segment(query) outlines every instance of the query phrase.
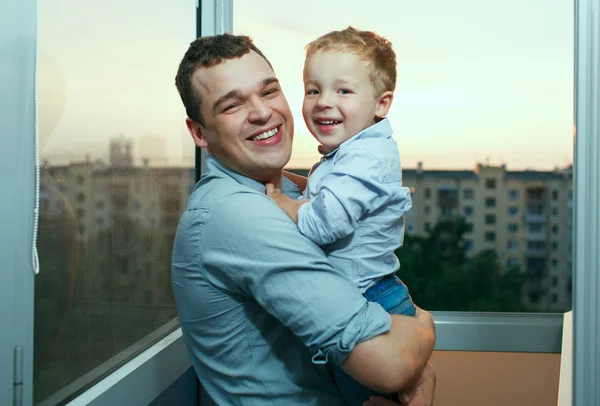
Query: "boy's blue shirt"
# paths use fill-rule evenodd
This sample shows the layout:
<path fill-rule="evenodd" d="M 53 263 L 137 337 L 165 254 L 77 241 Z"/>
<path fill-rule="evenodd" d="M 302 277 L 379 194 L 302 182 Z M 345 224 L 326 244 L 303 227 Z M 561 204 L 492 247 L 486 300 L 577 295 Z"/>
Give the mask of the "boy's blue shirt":
<path fill-rule="evenodd" d="M 396 142 L 392 137 L 393 132 L 388 119 L 384 119 L 360 132 L 323 157 L 311 170 L 303 198 L 311 200 L 300 207 L 298 214 L 298 226 L 301 232 L 324 250 L 334 268 L 346 273 L 363 293 L 384 276 L 396 272 L 400 265 L 393 251 L 402 245 L 404 234 L 404 215 L 412 206 L 409 188 L 402 186 L 402 176 L 400 158 Z"/>

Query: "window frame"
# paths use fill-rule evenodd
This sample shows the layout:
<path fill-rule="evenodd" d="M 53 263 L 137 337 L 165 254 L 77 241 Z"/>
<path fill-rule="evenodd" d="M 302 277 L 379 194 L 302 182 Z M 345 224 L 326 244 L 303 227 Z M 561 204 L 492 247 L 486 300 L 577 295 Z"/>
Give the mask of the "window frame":
<path fill-rule="evenodd" d="M 600 22 L 600 0 L 575 0 L 575 139 L 573 207 L 574 267 L 577 271 L 573 273 L 574 341 L 574 371 L 573 388 L 575 405 L 600 404 L 600 389 L 593 380 L 600 362 L 600 350 L 593 345 L 599 340 L 600 331 L 595 299 L 600 292 L 600 281 L 597 276 L 600 260 L 595 245 L 600 227 L 600 169 L 600 124 L 596 113 L 600 108 L 600 68 L 599 64 Z M 0 161 L 28 181 L 20 187 L 9 187 L 17 180 L 3 177 L 13 195 L 12 203 L 0 216 L 13 218 L 12 228 L 4 227 L 0 232 L 3 240 L 9 241 L 13 254 L 7 257 L 10 271 L 3 275 L 2 294 L 8 289 L 22 288 L 20 295 L 2 295 L 15 312 L 9 316 L 12 329 L 14 342 L 24 347 L 23 386 L 23 405 L 32 404 L 33 332 L 33 274 L 30 268 L 31 230 L 33 226 L 33 213 L 30 209 L 34 191 L 33 118 L 33 101 L 36 7 L 34 0 L 8 0 L 5 13 L 0 14 L 5 29 L 0 35 L 8 40 L 27 39 L 21 46 L 6 51 L 19 65 L 16 77 L 0 78 L 10 91 L 0 93 L 0 100 L 24 100 L 15 107 L 17 111 L 8 122 L 15 134 L 0 152 L 6 159 Z M 537 352 L 561 353 L 563 314 L 482 313 L 472 312 L 434 312 L 438 336 L 435 350 Z M 109 393 L 118 386 L 141 405 L 150 403 L 156 386 L 149 385 L 151 379 L 149 375 L 137 384 L 124 371 L 138 362 L 138 372 L 155 373 L 162 361 L 176 356 L 178 367 L 190 368 L 179 328 L 147 350 L 154 353 L 143 363 L 139 364 L 142 353 L 74 400 L 71 404 L 83 404 L 83 396 L 91 396 L 92 404 L 111 404 Z M 233 17 L 233 0 L 205 0 L 198 7 L 198 19 L 202 36 L 231 30 Z M 204 152 L 196 148 L 196 178 L 204 172 Z M 0 377 L 12 376 L 12 363 L 0 362 Z M 7 359 L 6 341 L 0 341 L 3 361 Z M 6 394 L 5 379 L 0 379 L 0 394 Z M 12 388 L 7 399 L 1 398 L 3 403 L 12 404 Z M 106 390 L 98 392 L 99 385 L 109 385 Z M 163 377 L 157 379 L 163 384 L 169 380 Z"/>

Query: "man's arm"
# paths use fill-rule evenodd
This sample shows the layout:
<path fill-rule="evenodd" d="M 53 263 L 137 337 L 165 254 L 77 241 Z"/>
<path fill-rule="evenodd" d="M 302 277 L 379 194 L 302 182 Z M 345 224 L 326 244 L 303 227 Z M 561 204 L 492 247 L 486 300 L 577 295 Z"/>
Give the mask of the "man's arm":
<path fill-rule="evenodd" d="M 367 302 L 358 289 L 344 274 L 332 268 L 321 249 L 299 233 L 297 229 L 267 196 L 253 192 L 233 194 L 222 201 L 202 217 L 205 237 L 197 244 L 206 268 L 221 273 L 243 292 L 254 299 L 268 312 L 294 333 L 311 351 L 315 363 L 332 362 L 343 366 L 353 378 L 377 390 L 393 391 L 406 386 L 417 376 L 419 366 L 423 366 L 428 359 L 434 335 L 429 316 L 425 313 L 415 318 L 388 315 L 378 304 Z"/>
<path fill-rule="evenodd" d="M 380 392 L 388 393 L 404 391 L 414 378 L 419 376 L 430 358 L 435 342 L 435 329 L 431 315 L 418 307 L 416 317 L 411 317 L 400 315 L 392 315 L 392 325 L 390 331 L 363 342 L 355 347 L 341 367 L 350 375 L 363 384 Z"/>

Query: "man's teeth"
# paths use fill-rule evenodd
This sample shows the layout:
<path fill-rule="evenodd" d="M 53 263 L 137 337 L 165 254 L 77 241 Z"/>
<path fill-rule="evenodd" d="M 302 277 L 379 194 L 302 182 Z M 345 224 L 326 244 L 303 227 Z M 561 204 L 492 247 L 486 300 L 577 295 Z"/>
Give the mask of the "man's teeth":
<path fill-rule="evenodd" d="M 274 128 L 274 129 L 267 131 L 258 135 L 259 136 L 251 137 L 251 140 L 256 141 L 258 141 L 273 137 L 278 132 L 278 128 Z"/>

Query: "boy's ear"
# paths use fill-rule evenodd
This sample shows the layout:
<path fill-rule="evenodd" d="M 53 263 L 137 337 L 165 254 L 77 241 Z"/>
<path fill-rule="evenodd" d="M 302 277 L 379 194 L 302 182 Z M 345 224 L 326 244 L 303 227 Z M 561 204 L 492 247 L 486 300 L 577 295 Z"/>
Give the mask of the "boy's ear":
<path fill-rule="evenodd" d="M 376 107 L 375 114 L 376 118 L 381 118 L 385 117 L 388 113 L 391 107 L 394 95 L 392 91 L 386 91 L 380 96 L 379 96 Z"/>
<path fill-rule="evenodd" d="M 198 147 L 203 148 L 208 148 L 208 144 L 205 136 L 203 130 L 202 126 L 189 118 L 186 118 L 186 125 L 190 134 L 192 137 L 194 142 Z"/>

